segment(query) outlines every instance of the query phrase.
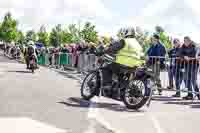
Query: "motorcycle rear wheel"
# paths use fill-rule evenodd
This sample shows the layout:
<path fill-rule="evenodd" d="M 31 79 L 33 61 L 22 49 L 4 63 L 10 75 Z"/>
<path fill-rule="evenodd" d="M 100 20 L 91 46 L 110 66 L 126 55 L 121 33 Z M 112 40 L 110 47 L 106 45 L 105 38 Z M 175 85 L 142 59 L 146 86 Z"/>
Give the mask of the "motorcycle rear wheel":
<path fill-rule="evenodd" d="M 30 62 L 30 69 L 32 73 L 34 73 L 36 68 L 36 63 L 34 59 L 33 58 Z"/>
<path fill-rule="evenodd" d="M 141 108 L 146 104 L 149 99 L 149 95 L 151 93 L 146 93 L 147 95 L 141 94 L 143 93 L 141 89 L 144 89 L 144 91 L 150 91 L 146 89 L 149 89 L 145 87 L 145 81 L 137 80 L 133 80 L 135 81 L 131 81 L 130 83 L 124 91 L 122 98 L 125 105 L 128 109 L 132 109 L 137 110 Z M 133 103 L 133 101 L 134 100 L 137 102 Z"/>

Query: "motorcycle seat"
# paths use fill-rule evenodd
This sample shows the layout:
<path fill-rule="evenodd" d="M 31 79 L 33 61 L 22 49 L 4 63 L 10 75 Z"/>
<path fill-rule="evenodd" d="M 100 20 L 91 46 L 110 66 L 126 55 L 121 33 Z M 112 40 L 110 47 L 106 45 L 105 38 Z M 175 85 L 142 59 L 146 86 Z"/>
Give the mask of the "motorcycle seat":
<path fill-rule="evenodd" d="M 137 67 L 130 67 L 125 65 L 119 64 L 120 68 L 123 72 L 134 72 L 135 71 Z"/>

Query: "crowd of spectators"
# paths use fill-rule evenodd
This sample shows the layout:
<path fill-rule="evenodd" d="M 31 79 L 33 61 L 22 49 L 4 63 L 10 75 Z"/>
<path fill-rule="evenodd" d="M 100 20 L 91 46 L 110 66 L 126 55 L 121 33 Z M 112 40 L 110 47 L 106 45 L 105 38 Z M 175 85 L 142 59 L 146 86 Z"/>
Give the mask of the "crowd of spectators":
<path fill-rule="evenodd" d="M 188 36 L 184 37 L 184 41 L 182 44 L 179 39 L 174 39 L 173 42 L 173 48 L 168 51 L 166 51 L 164 45 L 160 42 L 159 37 L 160 36 L 154 35 L 152 39 L 152 44 L 148 51 L 147 50 L 148 59 L 147 63 L 153 70 L 156 74 L 157 77 L 160 78 L 160 73 L 163 69 L 167 68 L 169 77 L 169 84 L 168 89 L 170 89 L 174 88 L 174 80 L 175 82 L 175 87 L 177 91 L 175 95 L 172 96 L 175 97 L 179 97 L 181 96 L 180 89 L 183 81 L 185 85 L 185 86 L 188 90 L 188 94 L 185 98 L 184 96 L 183 99 L 188 100 L 193 99 L 193 95 L 192 91 L 193 92 L 199 93 L 199 89 L 197 83 L 197 79 L 199 67 L 199 50 L 196 46 L 196 45 Z M 169 65 L 166 65 L 166 59 L 167 55 L 169 58 Z M 200 95 L 198 94 L 194 96 L 197 96 L 199 100 L 200 99 Z M 159 87 L 160 86 L 162 84 L 158 83 Z"/>

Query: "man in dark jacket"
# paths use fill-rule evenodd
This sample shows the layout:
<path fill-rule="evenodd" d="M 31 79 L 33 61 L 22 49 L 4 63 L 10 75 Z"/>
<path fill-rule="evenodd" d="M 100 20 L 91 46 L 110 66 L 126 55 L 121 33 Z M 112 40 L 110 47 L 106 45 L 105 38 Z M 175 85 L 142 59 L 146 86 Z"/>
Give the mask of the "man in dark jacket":
<path fill-rule="evenodd" d="M 174 39 L 173 44 L 174 44 L 174 48 L 170 50 L 169 50 L 168 54 L 170 59 L 170 63 L 168 69 L 169 67 L 168 71 L 169 79 L 169 85 L 168 89 L 172 89 L 174 87 L 173 82 L 175 78 L 176 68 L 177 64 L 176 66 L 176 61 L 177 53 L 180 48 L 181 44 L 179 40 L 178 39 Z M 177 96 L 179 96 L 178 94 Z"/>
<path fill-rule="evenodd" d="M 158 63 L 159 65 L 160 63 L 160 66 L 164 64 L 165 60 L 166 50 L 164 46 L 160 41 L 159 35 L 156 35 L 156 33 L 153 37 L 152 41 L 153 45 L 151 46 L 147 52 L 148 58 L 149 56 L 148 63 L 149 65 L 153 65 Z"/>
<path fill-rule="evenodd" d="M 161 88 L 160 73 L 160 69 L 163 69 L 165 65 L 165 60 L 166 50 L 164 46 L 160 41 L 160 39 L 159 35 L 155 34 L 152 39 L 152 44 L 150 48 L 148 49 L 147 54 L 148 56 L 147 65 L 152 68 L 154 73 L 155 73 L 158 80 L 158 83 L 157 84 L 159 88 Z M 160 95 L 161 95 L 161 90 L 158 90 Z"/>
<path fill-rule="evenodd" d="M 179 54 L 178 52 L 178 57 L 180 58 L 179 62 L 184 70 L 184 78 L 186 85 L 186 89 L 187 87 L 189 92 L 190 91 L 186 97 L 182 97 L 184 98 L 182 99 L 189 100 L 193 99 L 193 94 L 191 93 L 192 91 L 192 85 L 193 87 L 195 92 L 199 92 L 199 89 L 197 85 L 197 72 L 199 67 L 199 63 L 197 59 L 194 58 L 196 58 L 197 50 L 195 46 L 195 43 L 188 37 L 184 37 L 184 43 L 181 48 Z M 200 98 L 199 93 L 197 96 L 199 100 Z M 176 88 L 179 89 L 181 88 Z"/>

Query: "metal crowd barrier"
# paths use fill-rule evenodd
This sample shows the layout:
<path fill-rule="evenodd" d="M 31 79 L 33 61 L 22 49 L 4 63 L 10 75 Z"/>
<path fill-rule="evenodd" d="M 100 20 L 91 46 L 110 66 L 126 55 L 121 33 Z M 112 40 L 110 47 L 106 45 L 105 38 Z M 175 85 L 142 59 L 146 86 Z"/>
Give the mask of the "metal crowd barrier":
<path fill-rule="evenodd" d="M 95 65 L 97 57 L 95 55 L 89 54 L 78 54 L 66 53 L 58 52 L 60 53 L 48 54 L 42 55 L 45 57 L 39 57 L 38 61 L 40 58 L 44 58 L 46 60 L 42 62 L 44 63 L 40 63 L 38 64 L 43 65 L 56 68 L 59 69 L 75 69 L 79 72 L 86 72 L 94 69 L 96 65 Z"/>
<path fill-rule="evenodd" d="M 152 69 L 156 75 L 160 80 L 162 88 L 162 90 L 174 91 L 181 92 L 187 92 L 197 94 L 199 94 L 200 82 L 198 82 L 200 78 L 200 72 L 199 65 L 200 59 L 199 57 L 195 58 L 181 59 L 183 58 L 175 58 L 155 57 L 149 57 L 147 63 L 148 66 L 152 68 Z"/>
<path fill-rule="evenodd" d="M 22 54 L 21 50 L 16 49 L 12 47 L 7 48 L 4 52 L 4 55 L 10 58 L 11 59 L 12 59 L 22 62 L 26 62 L 24 61 L 23 52 Z"/>

